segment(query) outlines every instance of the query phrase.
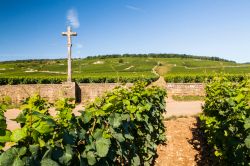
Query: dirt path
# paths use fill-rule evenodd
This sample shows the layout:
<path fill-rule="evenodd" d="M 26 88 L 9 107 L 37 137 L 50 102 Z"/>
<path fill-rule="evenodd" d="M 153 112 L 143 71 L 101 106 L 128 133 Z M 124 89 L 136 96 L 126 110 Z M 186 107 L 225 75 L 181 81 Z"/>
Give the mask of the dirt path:
<path fill-rule="evenodd" d="M 212 149 L 209 148 L 204 137 L 203 133 L 200 128 L 200 123 L 198 118 L 193 116 L 185 118 L 179 118 L 166 121 L 164 123 L 167 129 L 166 133 L 167 143 L 168 144 L 164 145 L 158 146 L 157 152 L 158 156 L 155 163 L 156 166 L 211 166 L 219 164 L 214 162 L 215 160 Z"/>
<path fill-rule="evenodd" d="M 194 115 L 198 115 L 197 114 L 202 112 L 202 105 L 205 103 L 202 101 L 187 101 L 189 102 L 181 101 L 177 101 L 173 100 L 171 96 L 170 96 L 164 100 L 166 100 L 166 106 L 167 114 L 163 115 L 166 117 L 177 116 L 185 115 L 186 116 Z M 152 85 L 149 86 L 157 86 L 161 87 L 166 88 L 166 83 L 164 77 L 160 76 L 160 78 L 156 81 L 150 84 Z"/>
<path fill-rule="evenodd" d="M 171 97 L 166 99 L 166 106 L 167 114 L 163 116 L 166 116 L 164 117 L 179 116 L 183 115 L 185 116 L 189 116 L 196 115 L 202 112 L 202 105 L 205 103 L 202 101 L 187 101 L 189 102 L 183 101 L 174 101 Z"/>
<path fill-rule="evenodd" d="M 196 165 L 196 156 L 198 156 L 199 152 L 193 148 L 193 145 L 189 143 L 193 138 L 192 132 L 191 130 L 197 126 L 195 126 L 196 120 L 193 116 L 188 118 L 180 118 L 167 121 L 165 121 L 165 124 L 167 128 L 166 137 L 167 135 L 167 145 L 165 146 L 159 146 L 158 149 L 158 154 L 159 156 L 156 161 L 156 165 L 159 166 L 191 166 Z"/>
<path fill-rule="evenodd" d="M 166 83 L 164 79 L 164 77 L 160 76 L 159 79 L 154 82 L 151 83 L 150 86 L 158 86 L 164 88 L 166 88 Z"/>
<path fill-rule="evenodd" d="M 189 116 L 186 118 L 174 118 L 170 120 L 164 122 L 167 130 L 166 132 L 167 144 L 165 145 L 159 146 L 157 151 L 158 155 L 155 164 L 157 166 L 187 166 L 204 165 L 208 165 L 203 156 L 201 145 L 203 145 L 203 142 L 200 136 L 197 119 L 194 115 L 202 112 L 202 106 L 205 102 L 199 101 L 180 102 L 175 101 L 170 97 L 166 99 L 166 108 L 167 112 L 164 116 L 167 118 L 174 116 L 178 117 L 179 116 Z M 160 77 L 157 81 L 152 83 L 151 85 L 156 85 L 162 87 L 166 87 L 166 83 L 163 77 Z"/>
<path fill-rule="evenodd" d="M 156 72 L 156 68 L 159 66 L 157 65 L 152 68 L 152 73 L 156 75 L 157 76 L 161 76 Z"/>

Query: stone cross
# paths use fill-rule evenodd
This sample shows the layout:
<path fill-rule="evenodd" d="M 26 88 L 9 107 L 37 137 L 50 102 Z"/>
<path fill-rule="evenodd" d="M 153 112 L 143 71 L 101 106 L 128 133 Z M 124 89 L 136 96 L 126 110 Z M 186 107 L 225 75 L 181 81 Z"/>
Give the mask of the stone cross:
<path fill-rule="evenodd" d="M 67 36 L 67 40 L 68 56 L 68 71 L 67 82 L 72 82 L 72 73 L 71 69 L 72 71 L 71 66 L 71 49 L 72 45 L 71 40 L 71 36 L 77 36 L 77 33 L 76 32 L 72 32 L 71 29 L 71 28 L 69 25 L 67 28 L 67 32 L 62 32 L 63 37 L 64 36 Z"/>

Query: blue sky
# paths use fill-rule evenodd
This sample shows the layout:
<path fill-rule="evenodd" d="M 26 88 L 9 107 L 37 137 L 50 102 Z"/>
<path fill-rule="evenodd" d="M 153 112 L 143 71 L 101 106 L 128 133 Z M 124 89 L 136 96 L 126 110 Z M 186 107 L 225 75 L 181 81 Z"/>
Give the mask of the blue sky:
<path fill-rule="evenodd" d="M 7 60 L 26 59 L 63 58 L 67 56 L 66 43 L 66 37 L 61 36 L 61 32 L 65 31 L 68 24 L 73 25 L 73 30 L 77 32 L 78 36 L 73 38 L 73 58 L 81 58 L 92 55 L 123 53 L 173 53 L 188 54 L 206 56 L 216 56 L 240 62 L 250 62 L 250 0 L 0 0 L 0 61 Z"/>

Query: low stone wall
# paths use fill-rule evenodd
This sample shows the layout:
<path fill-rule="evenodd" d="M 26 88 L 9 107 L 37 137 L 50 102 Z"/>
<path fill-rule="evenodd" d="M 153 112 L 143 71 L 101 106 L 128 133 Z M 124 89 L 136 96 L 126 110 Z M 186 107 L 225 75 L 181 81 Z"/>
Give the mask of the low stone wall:
<path fill-rule="evenodd" d="M 80 91 L 81 96 L 80 99 L 81 99 L 80 101 L 84 103 L 87 102 L 92 101 L 97 97 L 103 95 L 106 91 L 110 91 L 111 90 L 115 87 L 119 85 L 118 84 L 112 83 L 107 84 L 103 83 L 84 83 L 82 84 L 78 84 Z"/>
<path fill-rule="evenodd" d="M 14 103 L 19 103 L 26 98 L 35 94 L 38 94 L 49 101 L 50 102 L 52 102 L 60 98 L 75 98 L 76 94 L 75 87 L 76 83 L 64 83 L 62 84 L 35 84 L 15 85 L 6 85 L 0 86 L 0 98 L 3 98 L 7 96 L 11 98 L 13 104 Z"/>
<path fill-rule="evenodd" d="M 170 96 L 174 95 L 185 96 L 189 95 L 194 96 L 205 96 L 205 84 L 199 83 L 168 83 L 166 87 L 168 95 Z"/>
<path fill-rule="evenodd" d="M 89 101 L 93 101 L 97 97 L 103 95 L 107 91 L 109 91 L 121 84 L 113 83 L 85 83 L 81 84 L 69 83 L 64 83 L 62 84 L 38 84 L 16 85 L 6 85 L 0 86 L 0 98 L 7 96 L 11 98 L 13 103 L 20 103 L 24 99 L 35 94 L 38 94 L 45 98 L 50 102 L 52 102 L 60 98 L 76 98 L 76 101 L 85 103 Z M 205 95 L 204 84 L 190 83 L 169 83 L 165 86 L 169 96 L 176 95 L 196 95 L 203 96 Z M 133 84 L 127 84 L 124 86 L 130 86 Z"/>
<path fill-rule="evenodd" d="M 80 96 L 81 100 L 80 101 L 84 103 L 92 101 L 97 97 L 98 97 L 102 96 L 105 92 L 109 91 L 122 84 L 114 83 L 81 83 L 83 84 L 78 84 L 78 85 L 80 92 Z M 126 84 L 127 87 L 132 86 L 132 84 Z"/>

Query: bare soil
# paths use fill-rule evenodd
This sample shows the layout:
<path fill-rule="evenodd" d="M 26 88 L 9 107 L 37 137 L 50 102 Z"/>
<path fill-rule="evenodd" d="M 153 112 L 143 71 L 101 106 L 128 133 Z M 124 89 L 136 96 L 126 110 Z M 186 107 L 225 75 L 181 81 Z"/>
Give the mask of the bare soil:
<path fill-rule="evenodd" d="M 214 154 L 210 147 L 209 148 L 207 144 L 199 125 L 200 125 L 199 119 L 196 117 L 189 117 L 185 118 L 180 118 L 169 120 L 164 122 L 167 129 L 166 133 L 167 143 L 166 145 L 159 145 L 157 151 L 158 157 L 155 162 L 155 166 L 207 166 L 218 165 L 214 161 Z"/>
<path fill-rule="evenodd" d="M 193 138 L 191 130 L 193 128 L 195 128 L 195 124 L 196 120 L 193 116 L 188 118 L 180 118 L 167 121 L 165 121 L 165 124 L 167 128 L 166 136 L 167 138 L 167 145 L 162 145 L 158 147 L 158 151 L 157 151 L 159 156 L 156 160 L 156 165 L 159 166 L 191 166 L 196 165 L 195 156 L 196 156 L 200 153 L 199 152 L 193 148 L 193 146 L 188 142 Z"/>
<path fill-rule="evenodd" d="M 170 96 L 164 100 L 166 100 L 166 106 L 167 114 L 163 115 L 166 117 L 176 116 L 180 116 L 182 115 L 187 116 L 196 115 L 202 112 L 202 105 L 205 103 L 202 101 L 177 101 L 173 100 L 171 96 Z M 160 76 L 160 78 L 156 81 L 150 84 L 152 85 L 149 86 L 157 86 L 165 88 L 166 87 L 166 83 L 164 79 L 164 77 Z"/>
<path fill-rule="evenodd" d="M 179 116 L 183 115 L 185 116 L 189 116 L 196 115 L 202 112 L 202 105 L 205 103 L 202 101 L 177 101 L 173 100 L 170 96 L 170 98 L 166 98 L 166 106 L 167 114 L 163 116 L 166 116 L 164 117 Z"/>

